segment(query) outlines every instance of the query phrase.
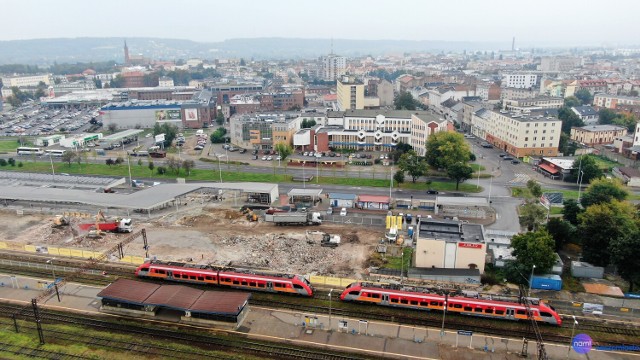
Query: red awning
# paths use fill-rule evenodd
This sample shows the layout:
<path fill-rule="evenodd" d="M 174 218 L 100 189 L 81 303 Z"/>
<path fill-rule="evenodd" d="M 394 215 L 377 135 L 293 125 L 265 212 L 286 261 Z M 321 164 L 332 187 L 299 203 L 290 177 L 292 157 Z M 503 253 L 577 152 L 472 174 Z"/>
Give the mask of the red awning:
<path fill-rule="evenodd" d="M 559 170 L 554 168 L 551 166 L 547 164 L 542 163 L 542 164 L 537 165 L 540 166 L 538 167 L 550 173 L 551 174 L 555 174 L 559 172 Z"/>

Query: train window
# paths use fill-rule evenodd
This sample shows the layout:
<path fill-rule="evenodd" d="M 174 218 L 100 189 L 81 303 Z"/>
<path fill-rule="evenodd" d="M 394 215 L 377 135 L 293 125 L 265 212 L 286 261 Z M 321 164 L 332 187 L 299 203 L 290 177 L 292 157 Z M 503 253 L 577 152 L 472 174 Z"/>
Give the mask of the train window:
<path fill-rule="evenodd" d="M 205 279 L 211 281 L 213 280 L 212 276 L 205 276 Z"/>
<path fill-rule="evenodd" d="M 378 299 L 380 298 L 380 294 L 371 294 L 371 297 L 374 298 Z"/>
<path fill-rule="evenodd" d="M 504 315 L 504 310 L 496 310 L 495 313 L 497 315 Z"/>
<path fill-rule="evenodd" d="M 468 306 L 465 306 L 464 309 L 464 311 L 471 311 L 473 310 L 472 307 Z"/>
<path fill-rule="evenodd" d="M 418 301 L 412 300 L 410 302 L 411 305 L 418 305 Z"/>
<path fill-rule="evenodd" d="M 430 304 L 432 306 L 442 306 L 442 303 L 441 303 L 437 301 L 431 301 Z"/>
<path fill-rule="evenodd" d="M 408 300 L 405 299 L 401 299 L 400 302 L 402 304 L 408 304 Z"/>
<path fill-rule="evenodd" d="M 398 303 L 398 299 L 396 298 L 391 298 L 390 301 L 392 303 Z"/>
<path fill-rule="evenodd" d="M 462 305 L 460 304 L 454 304 L 454 306 L 453 307 L 457 309 L 462 308 Z"/>
<path fill-rule="evenodd" d="M 251 282 L 250 281 L 249 286 L 254 287 L 256 286 L 256 283 L 255 282 Z"/>
<path fill-rule="evenodd" d="M 265 286 L 265 284 L 261 283 L 259 283 L 258 286 L 260 288 L 264 288 Z"/>
<path fill-rule="evenodd" d="M 204 281 L 204 277 L 200 276 L 198 278 L 199 281 Z"/>
<path fill-rule="evenodd" d="M 274 287 L 280 288 L 283 287 L 282 284 L 278 283 L 274 283 Z"/>
<path fill-rule="evenodd" d="M 519 315 L 526 315 L 526 314 L 525 310 L 518 310 L 515 312 Z"/>
<path fill-rule="evenodd" d="M 157 273 L 161 274 L 165 274 L 165 270 L 159 269 L 158 268 Z"/>
<path fill-rule="evenodd" d="M 293 284 L 294 289 L 303 289 L 303 287 L 301 285 L 297 284 Z"/>
<path fill-rule="evenodd" d="M 485 308 L 485 313 L 490 314 L 494 313 L 493 312 L 493 309 L 491 309 L 487 308 L 486 310 Z"/>
<path fill-rule="evenodd" d="M 348 295 L 359 295 L 359 291 L 352 291 L 348 293 L 350 294 Z"/>
<path fill-rule="evenodd" d="M 552 315 L 550 313 L 546 312 L 542 312 L 541 311 L 540 316 L 545 317 L 552 317 Z"/>
<path fill-rule="evenodd" d="M 484 310 L 481 308 L 476 308 L 475 307 L 474 312 L 481 312 Z"/>
<path fill-rule="evenodd" d="M 247 284 L 247 281 L 242 281 L 241 284 L 243 286 L 247 286 L 248 282 Z"/>
<path fill-rule="evenodd" d="M 237 280 L 233 280 L 233 284 L 235 285 L 239 285 L 241 283 Z"/>
<path fill-rule="evenodd" d="M 196 276 L 190 276 L 191 281 L 192 280 L 196 280 Z"/>
<path fill-rule="evenodd" d="M 428 302 L 424 301 L 425 302 L 420 302 L 420 306 L 428 306 L 429 305 Z"/>
<path fill-rule="evenodd" d="M 448 307 L 454 307 L 454 304 L 450 302 L 448 305 Z"/>

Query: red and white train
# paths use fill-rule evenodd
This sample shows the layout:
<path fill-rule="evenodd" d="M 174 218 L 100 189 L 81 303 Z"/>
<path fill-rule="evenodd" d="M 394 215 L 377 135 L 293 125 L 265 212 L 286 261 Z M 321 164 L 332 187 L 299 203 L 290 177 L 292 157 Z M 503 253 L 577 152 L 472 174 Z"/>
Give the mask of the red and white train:
<path fill-rule="evenodd" d="M 221 267 L 174 262 L 149 261 L 139 266 L 135 271 L 135 275 L 140 277 L 198 284 L 207 284 L 247 290 L 277 293 L 284 293 L 312 297 L 313 293 L 313 288 L 307 279 L 299 275 L 269 273 L 245 269 Z"/>
<path fill-rule="evenodd" d="M 528 320 L 525 306 L 515 301 L 509 301 L 510 298 L 498 296 L 490 299 L 485 296 L 466 296 L 462 295 L 450 296 L 439 295 L 426 289 L 399 285 L 387 285 L 355 282 L 349 285 L 340 296 L 341 300 L 376 304 L 386 306 L 425 310 L 436 310 L 443 311 L 446 303 L 446 311 L 467 315 L 516 321 L 521 320 Z M 533 318 L 539 322 L 560 326 L 563 320 L 554 309 L 539 299 L 529 299 L 530 307 Z"/>

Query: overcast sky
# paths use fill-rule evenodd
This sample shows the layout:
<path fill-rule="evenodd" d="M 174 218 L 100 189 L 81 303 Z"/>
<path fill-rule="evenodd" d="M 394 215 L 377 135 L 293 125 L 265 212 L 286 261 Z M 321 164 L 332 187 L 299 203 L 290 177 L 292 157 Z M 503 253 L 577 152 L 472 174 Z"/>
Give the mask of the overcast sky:
<path fill-rule="evenodd" d="M 237 38 L 276 37 L 357 39 L 372 40 L 378 39 L 512 42 L 511 37 L 516 36 L 516 46 L 568 45 L 638 44 L 640 0 L 624 0 L 607 3 L 593 3 L 583 0 L 541 0 L 533 1 L 511 0 L 236 0 L 229 1 L 197 0 L 5 0 L 2 5 L 2 28 L 0 40 L 71 37 L 150 37 L 186 39 L 205 42 Z"/>

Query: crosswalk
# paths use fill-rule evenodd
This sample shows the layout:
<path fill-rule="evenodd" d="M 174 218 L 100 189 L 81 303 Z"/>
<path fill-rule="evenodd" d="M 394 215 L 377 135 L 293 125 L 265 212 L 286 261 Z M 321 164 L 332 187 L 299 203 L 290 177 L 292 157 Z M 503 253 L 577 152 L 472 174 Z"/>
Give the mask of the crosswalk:
<path fill-rule="evenodd" d="M 525 184 L 531 179 L 529 175 L 521 173 L 515 173 L 515 178 L 507 182 L 508 185 L 523 185 Z"/>

